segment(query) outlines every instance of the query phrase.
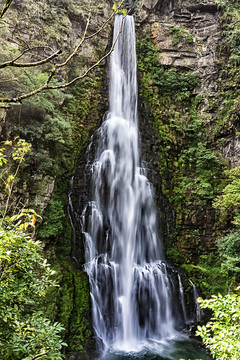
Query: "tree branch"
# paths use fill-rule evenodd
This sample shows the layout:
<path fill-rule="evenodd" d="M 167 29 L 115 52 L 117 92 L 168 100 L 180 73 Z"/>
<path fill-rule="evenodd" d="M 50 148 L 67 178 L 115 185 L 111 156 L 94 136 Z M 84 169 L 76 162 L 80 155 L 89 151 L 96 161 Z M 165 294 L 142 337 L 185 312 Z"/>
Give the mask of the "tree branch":
<path fill-rule="evenodd" d="M 86 39 L 86 40 L 90 39 L 100 33 L 102 29 L 106 26 L 117 12 L 117 11 L 121 6 L 123 4 L 124 0 L 119 4 L 119 5 L 116 11 L 112 12 L 112 13 L 109 17 L 96 32 L 91 35 L 87 36 Z"/>
<path fill-rule="evenodd" d="M 33 96 L 41 92 L 48 90 L 64 89 L 70 86 L 79 80 L 83 79 L 85 77 L 105 59 L 111 54 L 114 49 L 116 43 L 122 31 L 122 26 L 124 19 L 128 15 L 122 16 L 121 22 L 118 34 L 116 38 L 109 51 L 91 66 L 82 74 L 76 77 L 72 80 L 68 82 L 61 84 L 54 85 L 50 85 L 51 80 L 56 76 L 58 69 L 59 69 L 67 65 L 71 60 L 77 53 L 84 43 L 85 41 L 90 39 L 99 34 L 101 30 L 105 27 L 116 13 L 119 9 L 115 10 L 94 34 L 87 36 L 86 37 L 90 22 L 90 15 L 89 15 L 85 28 L 83 36 L 81 40 L 70 55 L 67 58 L 64 62 L 54 65 L 48 77 L 47 81 L 43 85 L 36 89 L 32 91 L 16 97 L 12 98 L 0 98 L 0 108 L 7 108 L 9 103 L 21 103 L 25 99 Z M 58 52 L 46 59 L 33 63 L 26 63 L 27 67 L 30 66 L 38 66 L 32 64 L 43 64 L 50 61 L 54 57 L 58 55 Z M 7 66 L 13 66 L 11 61 L 4 64 L 12 64 L 10 65 L 4 65 Z M 120 4 L 118 8 L 122 5 Z M 17 60 L 15 59 L 13 62 Z M 20 67 L 24 67 L 24 65 Z"/>
<path fill-rule="evenodd" d="M 5 5 L 3 5 L 2 9 L 0 11 L 0 17 L 1 19 L 6 12 L 10 6 L 12 2 L 12 0 L 5 0 Z"/>
<path fill-rule="evenodd" d="M 56 69 L 64 66 L 68 64 L 69 62 L 78 51 L 84 42 L 85 42 L 86 38 L 87 31 L 90 23 L 91 14 L 89 14 L 82 39 L 79 43 L 75 48 L 74 50 L 69 56 L 63 63 L 57 64 L 55 66 Z"/>
<path fill-rule="evenodd" d="M 85 77 L 91 71 L 96 67 L 113 52 L 114 49 L 117 41 L 122 31 L 122 25 L 125 17 L 126 16 L 122 17 L 119 29 L 119 31 L 115 40 L 111 48 L 107 54 L 106 54 L 90 67 L 81 75 L 75 78 L 69 82 L 65 83 L 66 84 L 61 84 L 53 86 L 49 86 L 49 89 L 58 89 L 65 88 L 71 85 L 77 81 Z"/>
<path fill-rule="evenodd" d="M 19 259 L 17 262 L 5 268 L 2 272 L 0 278 L 0 282 L 1 282 L 6 272 L 10 270 L 10 269 L 14 267 L 23 261 L 22 259 Z"/>
<path fill-rule="evenodd" d="M 0 64 L 0 69 L 4 68 L 8 66 L 19 67 L 32 67 L 41 65 L 51 61 L 53 59 L 57 57 L 63 51 L 59 50 L 57 51 L 53 54 L 46 58 L 42 60 L 31 63 L 16 63 L 15 61 L 19 59 L 25 53 L 30 50 L 26 50 L 22 52 L 16 59 Z"/>
<path fill-rule="evenodd" d="M 47 355 L 49 351 L 45 352 L 35 355 L 31 360 L 34 360 L 43 356 Z"/>

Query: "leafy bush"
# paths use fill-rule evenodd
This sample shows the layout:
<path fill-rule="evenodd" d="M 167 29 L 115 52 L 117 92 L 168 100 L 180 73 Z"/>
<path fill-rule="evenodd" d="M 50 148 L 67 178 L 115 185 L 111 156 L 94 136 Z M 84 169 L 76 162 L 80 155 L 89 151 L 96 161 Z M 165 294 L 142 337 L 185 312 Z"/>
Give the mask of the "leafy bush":
<path fill-rule="evenodd" d="M 221 216 L 223 219 L 228 217 L 232 219 L 233 224 L 240 227 L 240 169 L 236 168 L 232 168 L 231 170 L 226 170 L 224 173 L 227 183 L 223 189 L 222 194 L 217 197 L 214 202 L 213 206 L 221 210 Z"/>
<path fill-rule="evenodd" d="M 42 226 L 39 232 L 39 237 L 44 239 L 52 237 L 56 237 L 63 229 L 63 219 L 65 218 L 65 214 L 63 208 L 62 202 L 60 201 L 54 200 L 56 201 L 51 200 L 49 204 L 47 211 L 46 210 L 44 221 Z"/>
<path fill-rule="evenodd" d="M 41 244 L 33 240 L 32 237 L 25 232 L 18 229 L 17 225 L 13 225 L 10 229 L 0 227 L 0 336 L 0 356 L 2 360 L 19 359 L 29 360 L 38 354 L 45 353 L 47 359 L 61 360 L 61 349 L 64 344 L 60 338 L 60 334 L 63 329 L 60 324 L 50 324 L 50 321 L 44 317 L 43 312 L 42 302 L 49 289 L 56 284 L 53 278 L 54 273 L 47 262 L 44 258 L 42 252 Z"/>
<path fill-rule="evenodd" d="M 30 149 L 30 144 L 21 139 L 15 139 L 15 142 L 9 141 L 4 142 L 5 147 L 0 150 L 0 157 L 1 177 L 5 184 L 6 195 L 1 197 L 0 240 L 0 359 L 5 360 L 29 360 L 42 357 L 51 360 L 61 360 L 61 348 L 65 345 L 61 339 L 62 326 L 57 323 L 52 324 L 44 315 L 46 311 L 43 301 L 51 288 L 57 286 L 53 277 L 54 273 L 44 257 L 41 243 L 34 240 L 35 232 L 35 223 L 38 216 L 34 210 L 30 210 L 19 207 L 20 202 L 11 208 L 13 192 L 19 170 L 25 155 Z M 12 173 L 12 165 L 14 170 Z"/>
<path fill-rule="evenodd" d="M 213 314 L 209 322 L 203 326 L 199 326 L 196 335 L 200 336 L 207 347 L 215 359 L 228 360 L 235 360 L 240 358 L 240 298 L 239 294 L 228 294 L 224 296 L 221 295 L 213 296 L 208 300 L 198 299 L 200 303 L 201 308 L 208 308 L 212 310 Z"/>
<path fill-rule="evenodd" d="M 219 239 L 218 240 L 218 247 L 220 254 L 222 258 L 222 268 L 232 272 L 235 272 L 240 273 L 240 230 L 238 230 L 230 233 L 224 237 Z"/>
<path fill-rule="evenodd" d="M 175 35 L 174 36 L 172 43 L 173 45 L 177 45 L 181 39 L 186 39 L 189 44 L 193 43 L 193 35 L 191 34 L 185 29 L 181 27 L 171 26 L 171 29 Z"/>
<path fill-rule="evenodd" d="M 195 75 L 191 72 L 187 72 L 179 75 L 179 71 L 175 68 L 174 68 L 170 70 L 166 70 L 163 66 L 160 66 L 154 70 L 153 79 L 154 79 L 154 83 L 158 86 L 160 91 L 164 93 L 169 93 L 180 92 L 183 96 L 184 92 L 186 98 L 186 92 L 187 94 L 191 93 L 196 86 L 197 84 L 197 79 Z"/>

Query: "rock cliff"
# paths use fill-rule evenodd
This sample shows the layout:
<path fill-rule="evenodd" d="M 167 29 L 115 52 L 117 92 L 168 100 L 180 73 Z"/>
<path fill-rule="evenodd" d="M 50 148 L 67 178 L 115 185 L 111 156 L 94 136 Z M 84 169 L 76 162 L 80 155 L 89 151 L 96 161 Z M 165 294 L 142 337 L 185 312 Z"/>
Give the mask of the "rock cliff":
<path fill-rule="evenodd" d="M 222 192 L 225 169 L 239 168 L 239 87 L 236 82 L 239 77 L 237 66 L 231 60 L 231 55 L 235 50 L 231 48 L 228 37 L 228 31 L 233 31 L 225 22 L 238 21 L 226 15 L 227 9 L 219 8 L 215 1 L 153 1 L 144 0 L 136 12 L 139 67 L 139 90 L 140 100 L 139 109 L 142 131 L 143 155 L 147 161 L 151 178 L 155 186 L 157 199 L 167 252 L 174 262 L 180 262 L 204 292 L 221 291 L 226 287 L 226 279 L 220 275 L 221 262 L 218 262 L 215 279 L 211 271 L 217 263 L 213 255 L 216 250 L 216 239 L 224 235 L 232 226 L 219 220 L 219 212 L 213 207 L 215 199 Z M 161 175 L 158 179 L 156 171 Z"/>

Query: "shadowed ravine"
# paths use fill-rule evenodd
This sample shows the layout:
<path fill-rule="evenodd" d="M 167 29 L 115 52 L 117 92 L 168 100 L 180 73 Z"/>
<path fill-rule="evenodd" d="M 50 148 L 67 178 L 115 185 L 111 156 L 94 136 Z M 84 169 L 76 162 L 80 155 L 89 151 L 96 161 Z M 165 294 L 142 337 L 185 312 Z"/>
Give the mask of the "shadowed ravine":
<path fill-rule="evenodd" d="M 135 33 L 133 17 L 127 16 L 124 20 L 122 31 L 111 56 L 110 93 L 110 110 L 98 133 L 98 147 L 94 163 L 92 165 L 92 196 L 82 215 L 83 232 L 85 240 L 85 269 L 89 276 L 91 293 L 93 326 L 98 339 L 101 353 L 108 359 L 127 359 L 132 357 L 138 359 L 177 359 L 186 355 L 186 359 L 208 358 L 197 345 L 184 338 L 179 331 L 184 328 L 187 321 L 183 290 L 180 275 L 165 262 L 161 247 L 161 242 L 157 233 L 156 216 L 153 200 L 152 188 L 140 163 L 137 109 L 137 90 L 136 67 Z M 114 41 L 119 31 L 121 16 L 115 18 Z"/>

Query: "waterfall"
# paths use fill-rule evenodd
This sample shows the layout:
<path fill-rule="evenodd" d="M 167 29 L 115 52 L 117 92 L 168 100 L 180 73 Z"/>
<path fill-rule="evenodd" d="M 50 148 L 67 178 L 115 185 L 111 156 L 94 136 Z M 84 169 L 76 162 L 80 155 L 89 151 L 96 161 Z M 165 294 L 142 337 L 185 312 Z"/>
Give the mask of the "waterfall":
<path fill-rule="evenodd" d="M 178 274 L 179 291 L 179 296 L 183 312 L 183 316 L 185 324 L 187 321 L 187 314 L 185 306 L 184 295 L 184 289 L 182 283 L 180 274 Z"/>
<path fill-rule="evenodd" d="M 189 281 L 193 287 L 193 293 L 195 309 L 195 320 L 198 324 L 201 320 L 203 315 L 203 312 L 197 300 L 199 297 L 198 291 L 196 286 L 190 279 Z"/>
<path fill-rule="evenodd" d="M 98 131 L 98 146 L 95 160 L 91 166 L 92 178 L 92 197 L 83 212 L 81 217 L 85 246 L 85 269 L 89 275 L 92 307 L 93 326 L 97 337 L 100 341 L 103 348 L 119 349 L 129 351 L 137 349 L 139 345 L 172 337 L 177 333 L 176 308 L 182 306 L 182 312 L 186 318 L 182 289 L 178 290 L 181 296 L 180 304 L 174 306 L 175 298 L 173 291 L 174 285 L 170 275 L 168 266 L 163 259 L 161 244 L 157 231 L 156 216 L 153 199 L 152 187 L 146 176 L 144 169 L 141 165 L 139 151 L 139 138 L 137 108 L 137 90 L 136 67 L 135 33 L 133 16 L 125 16 L 121 32 L 110 60 L 110 109 L 101 127 Z M 122 18 L 116 15 L 114 30 L 114 41 L 118 35 Z M 178 285 L 182 287 L 180 280 Z"/>

